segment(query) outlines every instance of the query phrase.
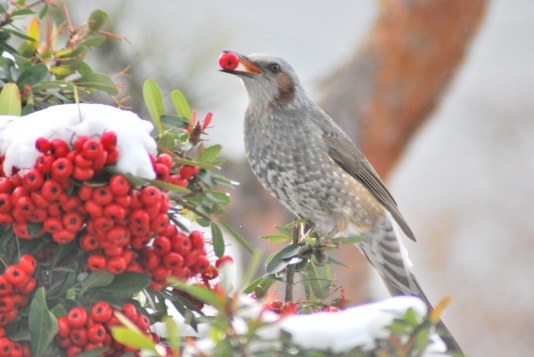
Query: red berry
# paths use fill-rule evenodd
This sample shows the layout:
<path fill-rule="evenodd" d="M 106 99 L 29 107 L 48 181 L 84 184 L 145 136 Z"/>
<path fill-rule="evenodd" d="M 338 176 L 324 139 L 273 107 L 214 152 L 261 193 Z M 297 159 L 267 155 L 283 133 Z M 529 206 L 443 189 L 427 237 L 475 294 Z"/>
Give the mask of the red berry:
<path fill-rule="evenodd" d="M 109 150 L 116 147 L 117 145 L 117 135 L 113 132 L 109 131 L 103 133 L 100 139 L 101 144 L 103 145 L 104 149 Z"/>
<path fill-rule="evenodd" d="M 92 196 L 92 200 L 93 198 L 94 202 L 101 206 L 105 206 L 113 202 L 113 198 L 114 198 L 109 186 L 100 186 L 102 187 L 97 187 L 93 189 Z"/>
<path fill-rule="evenodd" d="M 75 166 L 73 170 L 72 177 L 77 180 L 80 181 L 86 181 L 92 179 L 94 176 L 94 170 L 91 168 L 81 168 L 77 166 Z"/>
<path fill-rule="evenodd" d="M 106 267 L 109 272 L 113 274 L 119 274 L 125 271 L 127 266 L 125 259 L 119 256 L 111 258 L 108 262 L 107 261 Z"/>
<path fill-rule="evenodd" d="M 49 140 L 43 137 L 40 137 L 36 140 L 35 145 L 36 149 L 40 152 L 43 153 L 47 153 L 51 148 L 51 144 Z"/>
<path fill-rule="evenodd" d="M 51 150 L 50 151 L 53 156 L 57 158 L 67 156 L 67 155 L 70 150 L 67 143 L 64 141 L 60 139 L 54 139 L 50 142 L 51 146 Z"/>
<path fill-rule="evenodd" d="M 174 252 L 170 252 L 163 256 L 162 262 L 164 267 L 172 271 L 175 271 L 183 267 L 184 262 L 184 259 L 182 255 L 178 253 Z"/>
<path fill-rule="evenodd" d="M 92 235 L 90 234 L 86 234 L 80 238 L 80 247 L 85 251 L 92 251 L 98 249 L 100 246 L 98 240 Z M 93 269 L 88 259 L 88 264 L 91 269 L 95 271 L 99 269 Z M 105 266 L 105 259 L 102 265 L 100 266 L 103 268 L 99 270 L 102 270 Z"/>
<path fill-rule="evenodd" d="M 47 179 L 43 184 L 41 188 L 41 193 L 44 198 L 49 201 L 53 201 L 59 198 L 59 196 L 63 193 L 63 189 L 61 185 L 58 181 L 51 179 Z"/>
<path fill-rule="evenodd" d="M 83 351 L 82 347 L 72 345 L 67 348 L 66 353 L 67 357 L 73 357 L 83 352 Z M 70 339 L 69 340 L 70 342 Z"/>
<path fill-rule="evenodd" d="M 65 157 L 61 157 L 56 159 L 52 164 L 51 171 L 52 178 L 56 180 L 61 181 L 70 177 L 73 172 L 74 166 L 72 161 Z"/>
<path fill-rule="evenodd" d="M 239 63 L 239 56 L 236 54 L 232 52 L 224 52 L 219 58 L 219 64 L 222 69 L 227 70 L 233 70 L 238 67 Z"/>
<path fill-rule="evenodd" d="M 28 189 L 23 186 L 19 186 L 15 188 L 11 194 L 11 203 L 13 207 L 17 202 L 19 200 L 24 197 L 28 197 L 30 193 L 29 193 Z"/>
<path fill-rule="evenodd" d="M 196 250 L 191 250 L 184 258 L 184 262 L 185 266 L 190 267 L 194 265 L 196 263 L 200 256 L 202 256 L 200 252 Z"/>
<path fill-rule="evenodd" d="M 190 252 L 192 248 L 191 243 L 189 237 L 184 235 L 180 233 L 171 238 L 171 240 L 172 250 L 184 256 Z"/>
<path fill-rule="evenodd" d="M 90 199 L 92 197 L 92 193 L 93 189 L 91 186 L 84 184 L 82 185 L 81 185 L 78 191 L 78 196 L 82 201 L 86 201 Z"/>
<path fill-rule="evenodd" d="M 86 158 L 80 153 L 77 153 L 74 160 L 74 165 L 77 167 L 84 169 L 89 168 L 91 168 L 93 164 L 93 161 Z"/>
<path fill-rule="evenodd" d="M 87 141 L 91 139 L 89 136 L 79 136 L 76 140 L 73 146 L 74 150 L 79 153 L 83 150 L 83 146 L 85 143 Z"/>
<path fill-rule="evenodd" d="M 10 283 L 5 275 L 0 275 L 0 296 L 10 295 L 13 290 L 13 285 Z"/>
<path fill-rule="evenodd" d="M 150 319 L 146 316 L 142 314 L 138 314 L 136 322 L 136 324 L 142 331 L 146 331 L 150 326 L 151 324 Z"/>
<path fill-rule="evenodd" d="M 84 327 L 87 322 L 88 318 L 87 312 L 81 307 L 75 307 L 70 310 L 67 315 L 67 320 L 71 328 L 80 328 Z"/>
<path fill-rule="evenodd" d="M 44 222 L 44 223 L 43 227 L 45 231 L 49 233 L 53 233 L 58 231 L 64 228 L 62 222 L 59 218 L 55 217 L 48 217 Z"/>
<path fill-rule="evenodd" d="M 3 296 L 1 297 L 0 298 L 0 313 L 3 313 L 8 312 L 14 309 L 15 308 L 15 304 L 12 296 Z"/>
<path fill-rule="evenodd" d="M 33 274 L 35 271 L 37 267 L 37 262 L 34 256 L 30 254 L 26 254 L 22 256 L 21 257 L 19 263 L 20 267 L 24 270 L 29 274 Z"/>
<path fill-rule="evenodd" d="M 13 231 L 18 238 L 27 239 L 31 239 L 32 237 L 29 233 L 27 228 L 27 224 L 24 222 L 15 222 L 12 227 Z"/>
<path fill-rule="evenodd" d="M 12 355 L 13 343 L 12 341 L 7 338 L 3 337 L 1 338 L 0 339 L 0 356 L 3 357 L 9 357 Z"/>
<path fill-rule="evenodd" d="M 68 230 L 75 233 L 79 231 L 80 231 L 83 226 L 84 222 L 83 216 L 78 212 L 67 212 L 63 217 L 62 222 L 64 227 Z"/>
<path fill-rule="evenodd" d="M 31 294 L 35 288 L 37 283 L 35 279 L 34 278 L 30 276 L 24 286 L 18 289 L 19 293 L 23 295 L 23 296 L 27 296 Z"/>
<path fill-rule="evenodd" d="M 76 234 L 74 232 L 64 229 L 60 230 L 52 233 L 52 237 L 55 242 L 61 244 L 66 244 L 70 242 L 74 239 Z"/>
<path fill-rule="evenodd" d="M 122 311 L 125 316 L 133 322 L 135 323 L 137 319 L 138 315 L 137 311 L 134 305 L 130 303 L 126 303 L 123 307 Z"/>
<path fill-rule="evenodd" d="M 156 204 L 159 202 L 161 193 L 159 189 L 157 187 L 153 186 L 146 186 L 148 187 L 144 187 L 141 191 L 141 199 L 142 203 L 146 206 L 151 206 Z"/>
<path fill-rule="evenodd" d="M 28 274 L 23 268 L 18 265 L 12 265 L 8 267 L 4 273 L 4 275 L 9 283 L 10 283 L 15 287 L 19 287 L 23 286 L 26 282 L 28 278 Z"/>
<path fill-rule="evenodd" d="M 106 322 L 111 318 L 112 314 L 112 310 L 110 306 L 105 302 L 101 301 L 94 304 L 91 310 L 91 316 L 93 320 L 100 323 L 104 323 Z"/>
<path fill-rule="evenodd" d="M 118 150 L 113 148 L 106 152 L 109 154 L 107 155 L 106 164 L 108 165 L 112 165 L 116 163 L 118 159 L 119 155 L 119 151 Z"/>
<path fill-rule="evenodd" d="M 117 204 L 113 203 L 107 205 L 104 209 L 104 216 L 112 220 L 117 222 L 123 219 L 126 215 L 126 211 L 124 208 Z"/>
<path fill-rule="evenodd" d="M 0 193 L 0 213 L 10 213 L 11 211 L 12 206 L 11 201 L 11 195 L 8 193 Z"/>
<path fill-rule="evenodd" d="M 218 270 L 215 266 L 211 265 L 209 265 L 207 269 L 205 271 L 201 272 L 201 275 L 202 279 L 207 280 L 211 280 L 217 278 L 219 274 L 218 271 Z"/>
<path fill-rule="evenodd" d="M 97 254 L 92 254 L 88 259 L 87 264 L 89 268 L 93 271 L 99 271 L 103 270 L 106 266 L 106 259 L 104 256 Z"/>
<path fill-rule="evenodd" d="M 87 332 L 87 337 L 89 341 L 95 343 L 102 342 L 105 340 L 106 332 L 105 328 L 102 324 L 98 323 L 96 323 L 88 327 Z"/>
<path fill-rule="evenodd" d="M 8 213 L 0 213 L 0 225 L 10 225 L 12 224 L 14 220 L 12 215 Z"/>
<path fill-rule="evenodd" d="M 169 218 L 167 214 L 165 213 L 159 213 L 150 223 L 150 230 L 155 233 L 159 233 L 163 231 L 169 223 Z"/>
<path fill-rule="evenodd" d="M 297 314 L 298 312 L 298 308 L 296 304 L 292 301 L 287 301 L 281 308 L 281 313 L 284 315 L 290 315 Z"/>
<path fill-rule="evenodd" d="M 198 258 L 191 268 L 193 272 L 198 273 L 202 273 L 206 272 L 209 268 L 210 265 L 208 259 L 204 256 L 199 256 Z"/>
<path fill-rule="evenodd" d="M 10 180 L 11 179 L 9 179 L 5 177 L 0 177 L 0 193 L 11 193 L 14 187 L 12 186 L 14 186 Z M 1 164 L 0 167 L 1 169 Z"/>
<path fill-rule="evenodd" d="M 66 317 L 60 317 L 57 319 L 58 325 L 58 336 L 65 338 L 69 336 L 70 332 L 70 326 Z"/>
<path fill-rule="evenodd" d="M 106 164 L 107 160 L 108 153 L 106 151 L 102 150 L 101 154 L 95 159 L 94 160 L 92 165 L 92 169 L 96 171 L 101 170 L 103 169 Z"/>
<path fill-rule="evenodd" d="M 196 166 L 193 166 L 185 165 L 181 167 L 179 172 L 181 177 L 186 180 L 188 180 L 193 176 L 199 173 L 200 172 L 200 168 Z"/>
<path fill-rule="evenodd" d="M 193 249 L 200 250 L 204 248 L 204 242 L 203 233 L 200 231 L 196 230 L 192 232 L 191 233 L 189 236 Z"/>
<path fill-rule="evenodd" d="M 162 256 L 166 254 L 171 251 L 171 243 L 170 239 L 164 236 L 159 236 L 154 239 L 153 246 L 154 250 L 156 254 Z"/>
<path fill-rule="evenodd" d="M 173 164 L 173 160 L 171 156 L 168 154 L 164 153 L 157 156 L 156 161 L 157 164 L 162 164 L 168 168 L 169 170 L 172 168 Z"/>
<path fill-rule="evenodd" d="M 233 258 L 227 255 L 225 255 L 215 261 L 215 265 L 218 269 L 219 268 L 223 265 L 229 262 L 233 262 Z"/>
<path fill-rule="evenodd" d="M 93 219 L 96 218 L 103 216 L 103 210 L 102 206 L 98 204 L 94 201 L 93 200 L 89 200 L 85 202 L 84 206 L 85 210 Z"/>
<path fill-rule="evenodd" d="M 156 175 L 156 179 L 161 181 L 165 181 L 169 178 L 170 174 L 170 171 L 168 167 L 162 164 L 157 163 L 155 169 Z"/>
<path fill-rule="evenodd" d="M 81 153 L 84 157 L 88 159 L 93 160 L 97 159 L 102 153 L 103 148 L 101 143 L 93 139 L 89 139 L 83 144 Z"/>
<path fill-rule="evenodd" d="M 77 329 L 72 329 L 69 336 L 74 346 L 83 347 L 87 344 L 88 340 L 87 331 L 85 328 L 75 328 Z"/>
<path fill-rule="evenodd" d="M 30 191 L 35 191 L 39 189 L 40 189 L 44 182 L 44 177 L 42 173 L 37 169 L 30 169 L 24 174 L 23 179 L 23 185 Z"/>
<path fill-rule="evenodd" d="M 22 213 L 23 216 L 27 218 L 36 208 L 36 206 L 31 197 L 27 196 L 23 197 L 22 197 L 16 202 L 14 210 L 17 212 Z"/>
<path fill-rule="evenodd" d="M 35 165 L 35 169 L 39 170 L 42 174 L 47 174 L 50 172 L 52 164 L 54 160 L 54 159 L 53 155 L 49 154 L 45 154 L 47 155 L 42 155 L 37 158 Z"/>

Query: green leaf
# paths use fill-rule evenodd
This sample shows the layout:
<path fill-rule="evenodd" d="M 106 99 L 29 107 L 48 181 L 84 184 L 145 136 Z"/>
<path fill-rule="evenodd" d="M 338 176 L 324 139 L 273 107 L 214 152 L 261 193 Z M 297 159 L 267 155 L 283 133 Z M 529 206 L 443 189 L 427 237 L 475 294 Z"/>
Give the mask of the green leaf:
<path fill-rule="evenodd" d="M 361 242 L 366 239 L 365 238 L 364 236 L 352 236 L 350 237 L 336 238 L 332 241 L 335 243 L 342 244 L 352 244 Z"/>
<path fill-rule="evenodd" d="M 165 112 L 165 110 L 161 92 L 156 82 L 152 80 L 146 80 L 143 86 L 143 95 L 145 102 L 155 126 L 159 133 L 159 134 L 163 134 L 164 130 L 160 118 Z"/>
<path fill-rule="evenodd" d="M 314 295 L 320 299 L 326 298 L 330 293 L 329 286 L 331 285 L 329 268 L 328 265 L 320 266 L 315 265 L 317 264 L 309 263 L 307 271 L 309 278 L 310 285 Z"/>
<path fill-rule="evenodd" d="M 260 277 L 248 285 L 243 291 L 243 292 L 247 294 L 251 293 L 255 291 L 255 289 L 259 288 L 265 291 L 267 291 L 275 282 L 275 280 L 270 279 L 266 279 L 262 277 Z M 261 296 L 255 296 L 260 300 Z"/>
<path fill-rule="evenodd" d="M 112 332 L 113 338 L 118 342 L 136 349 L 145 349 L 155 353 L 157 353 L 156 347 L 156 343 L 146 336 L 142 331 L 138 330 L 132 330 L 126 327 L 112 327 Z"/>
<path fill-rule="evenodd" d="M 3 29 L 6 31 L 18 37 L 27 41 L 35 41 L 35 39 L 21 32 L 15 30 L 9 29 Z"/>
<path fill-rule="evenodd" d="M 14 83 L 7 83 L 2 89 L 0 93 L 0 115 L 7 115 L 20 116 L 22 111 L 20 94 L 18 86 Z"/>
<path fill-rule="evenodd" d="M 31 303 L 29 315 L 29 327 L 30 331 L 32 356 L 36 356 L 36 357 L 45 355 L 46 350 L 53 340 L 58 331 L 58 325 L 57 320 L 53 314 L 48 309 L 43 286 L 37 290 Z"/>
<path fill-rule="evenodd" d="M 197 166 L 201 168 L 202 169 L 214 169 L 219 168 L 219 166 L 212 163 L 210 163 L 195 161 L 178 157 L 173 157 L 173 161 L 177 164 L 182 165 L 186 165 Z"/>
<path fill-rule="evenodd" d="M 175 139 L 176 135 L 174 133 L 170 132 L 166 132 L 162 134 L 161 134 L 158 139 L 158 146 L 160 146 L 170 151 L 173 151 L 175 146 Z"/>
<path fill-rule="evenodd" d="M 210 191 L 205 194 L 206 198 L 207 198 L 212 202 L 221 204 L 226 205 L 230 203 L 230 199 L 228 195 L 228 194 L 221 192 Z"/>
<path fill-rule="evenodd" d="M 82 283 L 82 288 L 81 293 L 83 294 L 87 290 L 93 288 L 106 286 L 110 285 L 113 281 L 116 275 L 110 273 L 106 270 L 103 270 L 99 272 L 94 272 L 88 275 L 86 279 Z"/>
<path fill-rule="evenodd" d="M 22 16 L 31 15 L 35 14 L 33 13 L 35 12 L 30 9 L 21 9 L 19 10 L 15 10 L 17 11 L 12 12 L 11 17 Z"/>
<path fill-rule="evenodd" d="M 180 350 L 180 343 L 179 332 L 178 327 L 172 316 L 165 316 L 162 320 L 163 323 L 165 323 L 167 333 L 167 337 L 169 345 L 174 353 L 178 354 Z"/>
<path fill-rule="evenodd" d="M 94 36 L 86 39 L 79 43 L 79 46 L 94 47 L 98 46 L 105 42 L 106 41 L 106 37 L 104 36 Z"/>
<path fill-rule="evenodd" d="M 104 74 L 96 73 L 88 73 L 83 76 L 75 81 L 74 82 L 77 86 L 84 87 L 90 89 L 96 89 L 101 90 L 111 95 L 117 95 L 118 91 L 114 83 L 110 77 Z"/>
<path fill-rule="evenodd" d="M 186 128 L 189 123 L 189 121 L 181 117 L 180 117 L 173 115 L 169 115 L 165 114 L 160 117 L 160 121 L 164 124 L 175 128 Z"/>
<path fill-rule="evenodd" d="M 97 9 L 92 12 L 89 17 L 89 29 L 93 31 L 97 31 L 98 30 L 102 27 L 108 16 L 107 12 Z"/>
<path fill-rule="evenodd" d="M 22 89 L 27 85 L 33 86 L 35 84 L 46 78 L 48 73 L 48 69 L 46 65 L 40 63 L 33 66 L 22 72 L 20 76 L 17 81 L 17 85 Z"/>
<path fill-rule="evenodd" d="M 276 273 L 282 270 L 288 265 L 290 260 L 298 254 L 299 246 L 298 244 L 291 244 L 278 252 L 271 256 L 266 266 L 266 271 L 269 273 Z"/>
<path fill-rule="evenodd" d="M 212 221 L 211 223 L 211 227 L 212 239 L 215 253 L 218 258 L 222 257 L 224 255 L 225 249 L 225 244 L 222 232 L 220 228 L 216 223 Z"/>
<path fill-rule="evenodd" d="M 148 275 L 142 273 L 130 272 L 126 272 L 119 275 L 116 275 L 112 283 L 100 289 L 104 292 L 116 296 L 125 297 L 129 297 L 134 294 L 146 288 L 150 285 L 151 279 Z"/>
<path fill-rule="evenodd" d="M 246 240 L 228 225 L 226 223 L 219 221 L 218 224 L 221 225 L 224 230 L 231 235 L 233 239 L 237 241 L 242 247 L 250 253 L 253 254 L 254 250 Z"/>
<path fill-rule="evenodd" d="M 185 97 L 181 91 L 180 90 L 176 90 L 171 93 L 171 100 L 176 111 L 178 115 L 178 116 L 183 117 L 189 119 L 190 122 L 192 118 L 192 112 L 190 107 Z"/>
<path fill-rule="evenodd" d="M 262 239 L 268 240 L 274 243 L 289 241 L 291 240 L 291 238 L 281 234 L 273 234 L 275 235 L 260 236 L 261 240 Z"/>
<path fill-rule="evenodd" d="M 169 279 L 173 284 L 177 288 L 189 294 L 195 298 L 207 304 L 214 306 L 217 310 L 222 311 L 224 308 L 224 302 L 212 291 L 200 286 L 188 285 L 184 281 L 180 280 L 170 277 Z"/>
<path fill-rule="evenodd" d="M 207 162 L 212 162 L 219 154 L 222 148 L 222 146 L 217 144 L 218 145 L 213 145 L 205 149 L 200 158 L 200 161 Z"/>

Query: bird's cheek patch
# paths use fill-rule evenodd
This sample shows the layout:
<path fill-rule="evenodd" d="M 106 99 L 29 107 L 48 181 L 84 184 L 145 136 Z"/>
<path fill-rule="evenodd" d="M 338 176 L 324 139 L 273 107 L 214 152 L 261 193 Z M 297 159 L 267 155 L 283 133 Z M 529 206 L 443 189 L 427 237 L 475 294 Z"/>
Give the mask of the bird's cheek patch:
<path fill-rule="evenodd" d="M 278 89 L 279 93 L 276 99 L 277 104 L 281 105 L 290 102 L 295 96 L 295 85 L 292 79 L 288 75 L 284 74 L 280 74 L 277 78 L 278 85 Z"/>

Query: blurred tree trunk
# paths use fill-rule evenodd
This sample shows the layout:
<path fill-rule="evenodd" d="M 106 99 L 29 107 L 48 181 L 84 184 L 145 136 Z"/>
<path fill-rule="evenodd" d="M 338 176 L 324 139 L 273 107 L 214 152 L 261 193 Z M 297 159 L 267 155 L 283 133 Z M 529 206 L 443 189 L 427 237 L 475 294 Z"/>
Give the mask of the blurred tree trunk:
<path fill-rule="evenodd" d="M 463 59 L 484 15 L 487 0 L 403 0 L 383 0 L 378 18 L 367 39 L 348 63 L 330 78 L 325 86 L 325 95 L 320 104 L 323 109 L 337 121 L 359 146 L 380 175 L 385 179 L 391 171 L 413 135 L 439 101 L 440 97 Z M 344 246 L 337 258 L 350 265 L 350 269 L 337 269 L 337 275 L 342 286 L 346 288 L 348 298 L 354 303 L 368 300 L 368 272 L 369 266 L 355 249 Z M 290 214 L 284 221 L 279 221 L 281 214 L 264 210 L 269 206 L 279 211 L 282 206 L 262 203 L 259 211 L 251 212 L 250 206 L 241 201 L 235 205 L 232 214 L 241 225 L 246 214 L 250 219 L 248 226 L 260 225 L 264 228 L 287 223 L 291 218 Z M 257 195 L 262 189 L 256 182 L 251 191 L 241 193 L 245 196 L 270 200 L 266 195 Z M 252 232 L 243 232 L 246 237 L 256 237 Z M 238 213 L 238 206 L 244 212 Z M 260 234 L 269 234 L 265 230 Z M 244 185 L 251 187 L 247 181 Z"/>

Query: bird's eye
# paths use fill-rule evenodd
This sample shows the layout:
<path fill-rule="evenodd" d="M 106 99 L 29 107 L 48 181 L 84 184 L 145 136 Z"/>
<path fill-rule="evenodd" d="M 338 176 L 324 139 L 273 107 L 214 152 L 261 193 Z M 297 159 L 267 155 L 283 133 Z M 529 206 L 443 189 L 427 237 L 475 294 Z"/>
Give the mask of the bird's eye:
<path fill-rule="evenodd" d="M 280 72 L 281 68 L 280 65 L 279 65 L 275 63 L 271 64 L 270 63 L 269 69 L 274 73 L 276 73 Z"/>

